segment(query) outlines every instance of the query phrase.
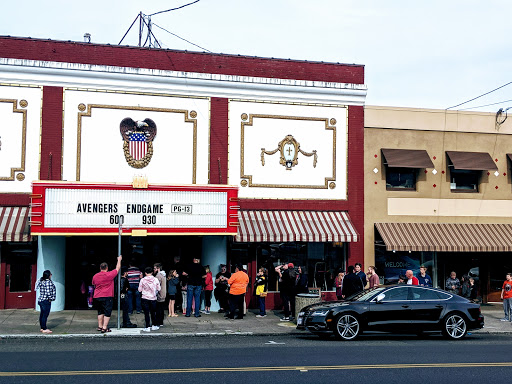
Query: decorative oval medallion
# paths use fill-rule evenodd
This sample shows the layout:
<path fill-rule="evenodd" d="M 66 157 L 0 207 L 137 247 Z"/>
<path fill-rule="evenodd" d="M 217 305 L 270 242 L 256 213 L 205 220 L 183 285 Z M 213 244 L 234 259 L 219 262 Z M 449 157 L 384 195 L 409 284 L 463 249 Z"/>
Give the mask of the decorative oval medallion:
<path fill-rule="evenodd" d="M 25 179 L 25 175 L 23 173 L 19 173 L 16 175 L 16 179 L 19 181 L 23 181 Z"/>
<path fill-rule="evenodd" d="M 244 120 L 244 121 L 248 119 L 248 115 L 245 113 L 244 112 L 241 116 L 241 119 Z"/>
<path fill-rule="evenodd" d="M 20 107 L 25 108 L 28 106 L 28 102 L 27 101 L 23 99 L 23 101 L 22 99 L 19 103 Z"/>
<path fill-rule="evenodd" d="M 81 102 L 78 106 L 78 109 L 82 112 L 86 110 L 86 105 L 82 103 Z"/>
<path fill-rule="evenodd" d="M 336 125 L 337 122 L 335 118 L 331 118 L 330 121 L 330 125 L 334 125 L 332 126 Z"/>
<path fill-rule="evenodd" d="M 196 118 L 197 116 L 197 112 L 193 110 L 193 111 L 190 112 L 190 117 L 192 118 Z"/>
<path fill-rule="evenodd" d="M 333 182 L 331 182 L 330 184 L 329 182 L 329 187 L 330 189 L 334 189 L 336 186 L 337 185 Z"/>
<path fill-rule="evenodd" d="M 241 180 L 240 184 L 244 187 L 246 187 L 248 183 L 247 180 L 243 179 L 244 180 Z"/>

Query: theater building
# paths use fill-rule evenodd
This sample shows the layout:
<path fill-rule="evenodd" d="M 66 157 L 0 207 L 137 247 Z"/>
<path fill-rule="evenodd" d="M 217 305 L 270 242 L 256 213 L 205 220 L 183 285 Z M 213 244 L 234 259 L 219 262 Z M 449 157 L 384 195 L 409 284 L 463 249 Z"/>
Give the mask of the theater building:
<path fill-rule="evenodd" d="M 31 308 L 35 302 L 34 282 L 44 269 L 52 270 L 57 289 L 56 310 L 86 307 L 85 288 L 103 260 L 114 266 L 121 231 L 121 249 L 125 263 L 132 259 L 141 267 L 161 261 L 167 271 L 176 255 L 186 263 L 196 254 L 217 274 L 220 263 L 244 263 L 252 282 L 260 266 L 270 269 L 270 291 L 279 290 L 273 267 L 285 261 L 306 267 L 310 285 L 329 292 L 335 272 L 349 263 L 364 262 L 364 103 L 365 97 L 364 66 L 290 60 L 7 37 L 0 37 L 0 288 L 0 308 Z M 268 306 L 279 305 L 278 295 L 269 293 Z"/>
<path fill-rule="evenodd" d="M 501 286 L 507 272 L 512 271 L 512 195 L 511 168 L 512 125 L 506 114 L 365 106 L 365 249 L 366 259 L 373 259 L 383 283 L 396 282 L 399 275 L 410 269 L 417 273 L 421 264 L 427 265 L 435 286 L 445 289 L 445 279 L 455 270 L 459 279 L 464 275 L 473 276 L 479 286 L 479 295 L 483 301 L 500 301 Z"/>

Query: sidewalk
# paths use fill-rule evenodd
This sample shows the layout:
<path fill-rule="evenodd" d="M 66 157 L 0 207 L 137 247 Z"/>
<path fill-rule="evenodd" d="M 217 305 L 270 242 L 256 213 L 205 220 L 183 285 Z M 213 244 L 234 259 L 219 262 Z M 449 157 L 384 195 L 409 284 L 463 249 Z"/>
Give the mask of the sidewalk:
<path fill-rule="evenodd" d="M 44 335 L 40 333 L 38 324 L 39 312 L 32 309 L 10 309 L 8 310 L 0 310 L 0 338 L 41 337 L 110 337 L 165 336 L 169 337 L 188 336 L 206 336 L 235 334 L 240 335 L 273 335 L 303 333 L 302 331 L 297 331 L 293 322 L 279 322 L 281 315 L 280 311 L 267 311 L 267 318 L 256 318 L 257 310 L 250 310 L 243 320 L 226 320 L 222 314 L 216 313 L 209 315 L 202 314 L 200 318 L 191 317 L 186 318 L 183 314 L 176 318 L 165 317 L 163 326 L 157 331 L 143 332 L 144 314 L 131 314 L 131 321 L 139 326 L 138 328 L 117 330 L 117 312 L 113 311 L 110 323 L 112 333 L 103 334 L 97 331 L 97 316 L 95 310 L 68 310 L 50 313 L 48 326 L 54 333 L 50 335 Z M 512 323 L 499 321 L 504 316 L 502 303 L 482 304 L 482 312 L 485 318 L 485 328 L 472 332 L 475 333 L 512 334 Z"/>

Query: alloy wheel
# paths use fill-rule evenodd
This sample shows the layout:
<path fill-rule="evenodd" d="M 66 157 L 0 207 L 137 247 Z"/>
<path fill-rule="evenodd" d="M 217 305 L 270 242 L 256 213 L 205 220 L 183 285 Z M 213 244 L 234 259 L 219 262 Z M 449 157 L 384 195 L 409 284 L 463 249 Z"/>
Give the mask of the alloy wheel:
<path fill-rule="evenodd" d="M 450 316 L 445 320 L 445 334 L 449 337 L 453 339 L 457 339 L 461 338 L 465 335 L 467 331 L 467 327 L 465 319 L 461 315 L 454 314 Z"/>
<path fill-rule="evenodd" d="M 341 339 L 346 340 L 351 340 L 357 337 L 360 330 L 360 326 L 359 322 L 355 316 L 349 314 L 339 316 L 336 326 L 336 336 Z"/>

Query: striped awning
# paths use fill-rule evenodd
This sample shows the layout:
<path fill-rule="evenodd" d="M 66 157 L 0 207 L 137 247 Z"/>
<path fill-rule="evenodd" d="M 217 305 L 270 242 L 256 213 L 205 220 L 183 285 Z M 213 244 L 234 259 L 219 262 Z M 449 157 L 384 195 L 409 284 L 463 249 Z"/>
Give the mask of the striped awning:
<path fill-rule="evenodd" d="M 261 211 L 247 210 L 239 212 L 239 220 L 240 224 L 236 240 L 238 242 L 358 242 L 358 234 L 346 212 L 312 211 Z"/>
<path fill-rule="evenodd" d="M 512 224 L 454 224 L 432 223 L 376 223 L 375 225 L 385 244 L 388 251 L 428 251 L 451 252 L 512 252 Z"/>
<path fill-rule="evenodd" d="M 19 242 L 27 242 L 31 241 L 28 219 L 29 207 L 4 207 L 0 207 L 0 241 Z"/>

